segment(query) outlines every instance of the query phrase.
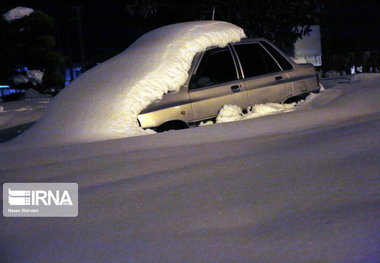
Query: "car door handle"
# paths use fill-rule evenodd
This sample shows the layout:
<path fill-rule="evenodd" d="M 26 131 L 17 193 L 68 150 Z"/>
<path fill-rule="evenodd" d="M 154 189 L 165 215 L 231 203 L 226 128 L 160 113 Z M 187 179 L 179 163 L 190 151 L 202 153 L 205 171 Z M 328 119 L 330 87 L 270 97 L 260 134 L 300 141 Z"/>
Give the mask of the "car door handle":
<path fill-rule="evenodd" d="M 283 76 L 276 76 L 275 79 L 277 81 L 282 81 L 283 80 Z"/>
<path fill-rule="evenodd" d="M 231 86 L 232 93 L 233 92 L 240 92 L 240 86 L 238 85 L 233 85 L 235 86 Z"/>

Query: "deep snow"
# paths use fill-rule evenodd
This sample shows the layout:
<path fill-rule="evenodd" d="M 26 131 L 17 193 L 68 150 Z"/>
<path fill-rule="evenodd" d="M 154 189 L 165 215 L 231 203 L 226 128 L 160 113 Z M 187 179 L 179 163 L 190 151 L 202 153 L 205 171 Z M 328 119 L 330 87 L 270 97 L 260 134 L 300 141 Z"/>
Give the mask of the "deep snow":
<path fill-rule="evenodd" d="M 199 21 L 175 24 L 156 29 L 144 35 L 123 52 L 107 61 L 84 73 L 55 97 L 41 120 L 29 130 L 17 138 L 14 143 L 37 145 L 47 145 L 86 142 L 119 138 L 138 135 L 147 134 L 150 130 L 144 130 L 138 126 L 137 117 L 140 112 L 153 101 L 161 98 L 165 92 L 178 90 L 184 84 L 187 79 L 192 60 L 195 54 L 211 46 L 224 46 L 228 43 L 238 41 L 245 36 L 242 29 L 230 23 L 218 21 Z"/>
<path fill-rule="evenodd" d="M 46 107 L 49 103 L 51 99 L 47 97 L 47 95 L 40 94 L 34 90 L 30 89 L 25 92 L 24 97 L 27 99 L 16 101 L 0 103 L 0 143 L 7 141 L 21 134 L 26 130 L 31 127 L 34 123 L 40 119 Z"/>
<path fill-rule="evenodd" d="M 50 98 L 37 98 L 39 95 L 43 97 L 44 95 L 27 91 L 27 96 L 33 96 L 36 98 L 9 102 L 5 102 L 0 104 L 0 139 L 1 137 L 1 131 L 4 129 L 9 128 L 27 123 L 34 122 L 40 119 L 41 116 L 46 107 L 50 103 L 51 99 Z"/>
<path fill-rule="evenodd" d="M 265 116 L 273 114 L 279 114 L 277 113 L 287 112 L 295 110 L 296 103 L 287 104 L 271 103 L 267 103 L 263 104 L 258 104 L 248 107 L 247 113 L 243 113 L 243 110 L 239 106 L 235 105 L 224 105 L 217 116 L 216 121 L 218 123 L 237 121 Z"/>
<path fill-rule="evenodd" d="M 345 83 L 329 89 L 300 106 L 301 110 L 247 120 L 152 135 L 81 144 L 40 148 L 25 148 L 21 145 L 0 145 L 0 182 L 78 182 L 79 188 L 79 218 L 0 218 L 0 262 L 92 262 L 272 262 L 378 262 L 380 257 L 380 76 L 351 83 Z"/>
<path fill-rule="evenodd" d="M 34 123 L 40 119 L 45 109 L 50 102 L 51 95 L 41 94 L 33 89 L 26 90 L 24 95 L 25 99 L 17 101 L 0 104 L 0 142 L 6 141 L 13 137 L 12 136 L 20 135 L 25 129 L 20 129 L 20 125 L 30 124 Z M 216 119 L 216 123 L 221 123 L 226 122 L 237 121 L 265 116 L 275 114 L 293 111 L 299 109 L 297 107 L 312 99 L 319 95 L 315 93 L 311 93 L 303 100 L 297 103 L 285 104 L 273 103 L 259 104 L 248 107 L 247 112 L 244 114 L 242 109 L 236 105 L 225 105 L 220 111 Z M 214 121 L 208 121 L 206 122 L 201 122 L 198 126 L 213 125 Z M 324 87 L 320 83 L 320 91 L 324 91 Z M 30 125 L 24 127 L 29 129 Z M 11 129 L 12 134 L 8 134 Z M 7 110 L 3 110 L 6 106 Z M 26 113 L 20 113 L 26 111 Z"/>

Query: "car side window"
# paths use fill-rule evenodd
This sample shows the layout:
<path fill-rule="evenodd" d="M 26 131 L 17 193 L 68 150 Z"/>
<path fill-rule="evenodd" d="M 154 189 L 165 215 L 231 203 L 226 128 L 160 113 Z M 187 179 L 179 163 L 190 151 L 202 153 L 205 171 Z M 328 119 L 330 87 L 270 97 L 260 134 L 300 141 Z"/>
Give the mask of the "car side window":
<path fill-rule="evenodd" d="M 190 85 L 190 89 L 194 89 L 209 86 L 226 82 L 232 81 L 237 79 L 237 73 L 233 59 L 232 55 L 229 49 L 227 48 L 216 48 L 206 51 L 199 66 L 196 74 L 193 78 Z"/>
<path fill-rule="evenodd" d="M 249 43 L 245 44 L 241 44 L 233 45 L 236 51 L 240 61 L 245 78 L 253 77 L 272 73 L 281 71 L 281 69 L 276 62 L 269 54 L 260 44 L 256 43 Z"/>
<path fill-rule="evenodd" d="M 265 41 L 259 41 L 265 48 L 268 52 L 269 51 L 276 60 L 280 65 L 283 70 L 289 70 L 293 69 L 293 67 L 291 63 L 282 55 L 278 52 L 275 48 Z"/>

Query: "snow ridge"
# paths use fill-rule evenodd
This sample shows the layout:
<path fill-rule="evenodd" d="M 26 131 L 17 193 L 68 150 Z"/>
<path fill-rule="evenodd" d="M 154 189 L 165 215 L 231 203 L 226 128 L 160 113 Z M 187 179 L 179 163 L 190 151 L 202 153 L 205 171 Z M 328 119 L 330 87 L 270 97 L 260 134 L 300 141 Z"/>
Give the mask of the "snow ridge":
<path fill-rule="evenodd" d="M 230 23 L 219 21 L 199 21 L 175 24 L 163 27 L 147 33 L 130 46 L 127 50 L 83 74 L 60 93 L 49 106 L 43 118 L 33 127 L 13 141 L 30 144 L 60 144 L 95 141 L 147 134 L 153 131 L 145 131 L 138 126 L 137 117 L 139 113 L 153 101 L 161 98 L 166 92 L 178 90 L 185 82 L 195 54 L 211 46 L 224 46 L 231 42 L 235 42 L 246 36 L 242 29 Z"/>

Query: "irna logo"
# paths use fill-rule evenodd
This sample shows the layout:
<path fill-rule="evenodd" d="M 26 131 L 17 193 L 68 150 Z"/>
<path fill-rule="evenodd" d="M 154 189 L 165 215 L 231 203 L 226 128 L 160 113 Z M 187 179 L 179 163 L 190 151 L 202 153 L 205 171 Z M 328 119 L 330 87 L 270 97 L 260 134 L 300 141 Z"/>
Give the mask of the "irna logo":
<path fill-rule="evenodd" d="M 3 215 L 7 217 L 74 217 L 78 216 L 78 183 L 3 183 Z"/>
<path fill-rule="evenodd" d="M 62 191 L 56 190 L 57 191 L 45 190 L 14 190 L 8 189 L 8 201 L 10 205 L 15 206 L 19 205 L 26 206 L 33 205 L 31 206 L 38 205 L 56 205 L 60 206 L 65 205 L 73 205 L 71 198 L 67 190 Z"/>

